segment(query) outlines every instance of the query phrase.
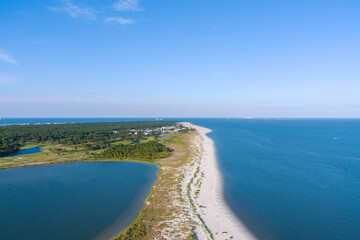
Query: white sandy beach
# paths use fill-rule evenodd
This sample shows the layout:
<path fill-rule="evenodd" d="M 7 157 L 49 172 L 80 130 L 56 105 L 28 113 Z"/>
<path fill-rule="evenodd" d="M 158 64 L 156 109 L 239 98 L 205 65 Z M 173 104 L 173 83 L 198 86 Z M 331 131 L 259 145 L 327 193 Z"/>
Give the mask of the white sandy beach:
<path fill-rule="evenodd" d="M 214 142 L 211 138 L 206 135 L 212 130 L 188 123 L 181 123 L 197 130 L 199 135 L 195 141 L 195 148 L 198 148 L 198 155 L 191 164 L 187 166 L 183 183 L 183 192 L 187 191 L 187 195 L 189 199 L 189 203 L 193 206 L 194 216 L 199 219 L 203 227 L 195 231 L 199 239 L 221 239 L 252 240 L 256 239 L 238 218 L 233 213 L 225 201 L 223 195 L 223 183 L 221 173 L 219 169 Z"/>

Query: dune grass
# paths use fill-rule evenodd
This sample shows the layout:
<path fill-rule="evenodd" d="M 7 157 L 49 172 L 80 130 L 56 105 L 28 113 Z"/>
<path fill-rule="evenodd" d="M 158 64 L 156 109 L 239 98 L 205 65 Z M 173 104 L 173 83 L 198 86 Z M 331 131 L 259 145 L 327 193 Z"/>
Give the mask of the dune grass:
<path fill-rule="evenodd" d="M 161 143 L 174 149 L 173 154 L 167 158 L 155 160 L 154 163 L 159 166 L 160 170 L 158 174 L 158 179 L 154 185 L 150 194 L 146 201 L 146 204 L 133 224 L 117 237 L 114 239 L 119 240 L 158 239 L 164 239 L 160 232 L 164 233 L 168 231 L 172 236 L 178 236 L 173 239 L 195 239 L 193 231 L 193 223 L 181 206 L 183 200 L 180 195 L 180 190 L 179 183 L 182 177 L 181 167 L 185 165 L 189 160 L 190 148 L 189 148 L 192 135 L 191 131 L 190 133 L 182 133 L 174 134 L 172 138 L 159 139 Z M 169 226 L 172 222 L 175 226 Z M 178 220 L 182 224 L 177 224 Z"/>

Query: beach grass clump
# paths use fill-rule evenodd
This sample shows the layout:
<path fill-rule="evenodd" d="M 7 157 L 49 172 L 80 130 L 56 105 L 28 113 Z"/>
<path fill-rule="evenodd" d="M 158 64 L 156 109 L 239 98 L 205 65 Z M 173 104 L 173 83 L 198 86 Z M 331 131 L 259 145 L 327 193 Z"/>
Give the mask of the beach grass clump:
<path fill-rule="evenodd" d="M 187 196 L 190 204 L 192 208 L 194 213 L 195 213 L 197 218 L 198 218 L 202 225 L 205 229 L 208 234 L 209 234 L 210 238 L 210 239 L 214 239 L 213 236 L 213 235 L 202 218 L 200 214 L 197 213 L 197 211 L 196 207 L 194 203 L 193 197 L 191 195 L 192 188 L 190 187 L 193 185 L 194 181 L 197 177 L 200 171 L 200 167 L 198 166 L 192 177 L 189 182 L 187 186 Z M 199 191 L 198 189 L 195 193 L 195 198 L 197 198 L 198 193 L 199 195 Z"/>
<path fill-rule="evenodd" d="M 146 201 L 150 203 L 145 205 L 141 211 L 139 216 L 134 223 L 115 239 L 145 239 L 181 239 L 185 240 L 196 239 L 193 234 L 193 229 L 194 223 L 191 217 L 190 210 L 184 209 L 184 204 L 180 189 L 182 185 L 180 183 L 185 177 L 183 171 L 183 166 L 188 163 L 190 152 L 190 143 L 192 142 L 193 132 L 187 133 L 177 133 L 171 140 L 165 139 L 160 141 L 160 143 L 174 150 L 169 157 L 156 159 L 152 162 L 159 166 L 160 170 L 158 174 L 158 179 L 154 185 L 150 195 Z"/>
<path fill-rule="evenodd" d="M 127 229 L 125 233 L 120 234 L 119 236 L 114 239 L 116 240 L 135 240 L 142 239 L 147 235 L 147 231 L 146 230 L 151 227 L 146 225 L 140 222 L 139 223 L 135 223 L 132 227 Z"/>

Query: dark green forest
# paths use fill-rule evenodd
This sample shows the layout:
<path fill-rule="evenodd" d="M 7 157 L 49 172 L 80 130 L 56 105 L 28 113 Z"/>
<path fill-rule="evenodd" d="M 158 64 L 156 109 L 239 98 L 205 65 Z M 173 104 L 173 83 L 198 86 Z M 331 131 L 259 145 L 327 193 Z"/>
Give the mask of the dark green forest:
<path fill-rule="evenodd" d="M 113 159 L 111 158 L 118 159 L 130 158 L 141 159 L 155 159 L 169 156 L 172 150 L 169 148 L 155 141 L 151 141 L 143 143 L 124 145 L 122 144 L 108 148 L 104 152 L 95 156 L 100 158 Z"/>
<path fill-rule="evenodd" d="M 0 156 L 4 156 L 19 151 L 21 147 L 28 143 L 52 143 L 68 145 L 73 145 L 86 144 L 91 149 L 101 149 L 110 146 L 110 142 L 114 140 L 129 140 L 136 141 L 143 138 L 143 134 L 140 130 L 137 135 L 129 135 L 130 129 L 139 129 L 137 130 L 153 129 L 165 126 L 170 126 L 176 124 L 173 122 L 155 122 L 148 121 L 144 122 L 123 122 L 101 123 L 78 123 L 56 124 L 41 124 L 19 125 L 11 125 L 3 127 L 0 127 Z"/>

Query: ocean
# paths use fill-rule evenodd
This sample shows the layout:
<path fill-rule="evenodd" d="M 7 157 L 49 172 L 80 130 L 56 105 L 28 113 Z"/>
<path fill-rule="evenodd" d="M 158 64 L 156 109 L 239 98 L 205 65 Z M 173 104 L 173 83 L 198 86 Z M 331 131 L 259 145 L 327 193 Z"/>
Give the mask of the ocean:
<path fill-rule="evenodd" d="M 214 130 L 209 135 L 215 142 L 220 167 L 224 181 L 224 196 L 230 207 L 241 220 L 259 239 L 270 240 L 358 240 L 360 235 L 360 119 L 163 119 L 165 120 L 188 121 Z M 64 122 L 153 120 L 155 119 L 86 119 L 24 119 L 0 120 L 0 124 L 31 122 L 50 122 L 55 121 Z"/>
<path fill-rule="evenodd" d="M 58 123 L 72 123 L 103 122 L 117 122 L 138 121 L 153 121 L 156 119 L 154 118 L 4 118 L 0 119 L 0 126 L 4 126 L 14 124 L 39 124 Z"/>
<path fill-rule="evenodd" d="M 232 210 L 259 239 L 274 240 L 356 240 L 360 239 L 360 120 L 352 119 L 295 119 L 291 120 L 253 119 L 203 119 L 191 121 L 195 124 L 207 127 L 214 131 L 208 135 L 215 141 L 220 167 L 224 180 L 224 190 L 225 198 Z"/>

